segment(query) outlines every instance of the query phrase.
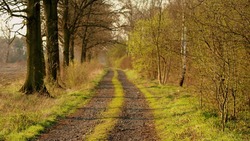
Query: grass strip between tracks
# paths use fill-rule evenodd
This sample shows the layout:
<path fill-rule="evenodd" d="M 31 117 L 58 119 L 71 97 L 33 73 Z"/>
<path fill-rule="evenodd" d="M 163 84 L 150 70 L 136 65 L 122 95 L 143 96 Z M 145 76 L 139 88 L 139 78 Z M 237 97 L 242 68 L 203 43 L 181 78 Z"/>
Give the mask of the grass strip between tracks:
<path fill-rule="evenodd" d="M 123 88 L 121 83 L 118 79 L 118 72 L 116 71 L 114 71 L 114 76 L 112 80 L 112 82 L 114 85 L 115 91 L 115 95 L 111 102 L 110 103 L 107 108 L 107 110 L 102 113 L 101 114 L 101 122 L 95 128 L 92 134 L 91 134 L 82 140 L 94 141 L 92 140 L 103 140 L 107 139 L 108 134 L 114 127 L 118 120 L 118 118 L 117 118 L 121 112 L 121 109 L 123 105 L 124 101 L 124 93 Z"/>

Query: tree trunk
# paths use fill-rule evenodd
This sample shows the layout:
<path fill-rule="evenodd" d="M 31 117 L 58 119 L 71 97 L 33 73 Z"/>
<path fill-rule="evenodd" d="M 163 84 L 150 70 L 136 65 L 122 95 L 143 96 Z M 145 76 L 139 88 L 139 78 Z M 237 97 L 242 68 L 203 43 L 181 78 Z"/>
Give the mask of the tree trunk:
<path fill-rule="evenodd" d="M 93 57 L 93 51 L 92 53 L 90 49 L 87 55 L 88 56 L 88 60 L 86 61 L 90 62 L 91 62 L 91 61 Z"/>
<path fill-rule="evenodd" d="M 166 73 L 166 79 L 165 77 L 164 84 L 166 84 L 168 82 L 169 78 L 172 65 L 172 60 L 170 56 L 169 61 L 169 62 L 167 66 L 168 66 Z"/>
<path fill-rule="evenodd" d="M 81 59 L 81 63 L 82 63 L 86 62 L 87 58 L 87 43 L 84 37 L 82 40 L 82 48 Z"/>
<path fill-rule="evenodd" d="M 70 31 L 68 26 L 69 10 L 69 1 L 67 0 L 65 0 L 64 3 L 63 19 L 63 30 L 64 42 L 63 46 L 64 44 L 63 57 L 63 62 L 64 66 L 69 66 L 69 54 L 70 38 L 71 36 Z"/>
<path fill-rule="evenodd" d="M 57 82 L 59 77 L 60 72 L 59 53 L 58 34 L 58 15 L 57 8 L 58 0 L 43 0 L 44 7 L 45 11 L 46 23 L 47 39 L 46 39 L 48 62 L 48 76 L 51 81 L 52 79 L 52 82 Z"/>
<path fill-rule="evenodd" d="M 185 0 L 184 0 L 183 4 L 183 8 L 182 23 L 182 43 L 181 47 L 182 63 L 182 73 L 180 83 L 179 85 L 182 87 L 184 83 L 186 72 L 186 32 L 187 28 L 186 30 L 185 19 L 185 10 L 184 12 L 185 4 Z"/>
<path fill-rule="evenodd" d="M 69 56 L 70 54 L 70 62 L 74 63 L 74 47 L 75 41 L 74 43 L 75 39 L 73 34 L 71 37 L 70 43 L 71 43 L 70 48 L 69 52 L 70 50 Z"/>
<path fill-rule="evenodd" d="M 157 31 L 156 43 L 157 59 L 157 64 L 158 78 L 159 84 L 162 84 L 162 73 L 161 60 L 161 56 L 160 52 L 161 53 L 160 49 L 160 45 L 158 44 L 160 44 L 159 37 L 160 39 L 161 26 L 162 22 L 161 24 L 162 20 L 162 0 L 161 0 L 159 4 L 159 15 Z"/>
<path fill-rule="evenodd" d="M 88 42 L 87 44 L 87 38 L 88 26 L 86 26 L 84 30 L 83 36 L 82 39 L 82 48 L 81 59 L 81 63 L 86 62 L 87 58 L 87 46 Z M 92 8 L 92 4 L 91 3 L 88 13 L 86 22 L 88 25 L 88 22 L 90 18 Z"/>
<path fill-rule="evenodd" d="M 179 85 L 182 87 L 184 83 L 186 72 L 186 27 L 184 27 L 182 43 L 182 53 L 181 51 L 182 59 L 182 73 L 180 83 Z"/>
<path fill-rule="evenodd" d="M 26 80 L 20 91 L 25 93 L 26 94 L 31 94 L 37 92 L 48 95 L 48 93 L 44 83 L 45 69 L 44 57 L 43 52 L 42 44 L 41 31 L 40 8 L 40 0 L 28 0 L 27 3 L 27 33 L 26 37 L 27 47 L 27 71 Z"/>
<path fill-rule="evenodd" d="M 162 71 L 161 70 L 160 50 L 159 50 L 159 46 L 158 45 L 156 46 L 156 51 L 157 51 L 157 72 L 158 72 L 158 82 L 159 82 L 159 84 L 162 84 Z M 158 43 L 157 43 L 158 44 Z"/>
<path fill-rule="evenodd" d="M 8 63 L 9 61 L 9 55 L 10 49 L 10 45 L 8 44 L 7 50 L 5 63 Z"/>

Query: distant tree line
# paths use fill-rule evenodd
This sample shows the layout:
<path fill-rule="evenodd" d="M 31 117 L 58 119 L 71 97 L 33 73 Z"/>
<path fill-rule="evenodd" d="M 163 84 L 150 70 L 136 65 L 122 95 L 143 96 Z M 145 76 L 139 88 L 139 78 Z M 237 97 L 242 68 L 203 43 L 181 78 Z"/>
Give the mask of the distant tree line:
<path fill-rule="evenodd" d="M 0 62 L 5 63 L 12 63 L 26 61 L 26 51 L 25 38 L 21 38 L 17 37 L 14 38 L 10 45 L 8 45 L 8 41 L 4 37 L 0 37 Z"/>

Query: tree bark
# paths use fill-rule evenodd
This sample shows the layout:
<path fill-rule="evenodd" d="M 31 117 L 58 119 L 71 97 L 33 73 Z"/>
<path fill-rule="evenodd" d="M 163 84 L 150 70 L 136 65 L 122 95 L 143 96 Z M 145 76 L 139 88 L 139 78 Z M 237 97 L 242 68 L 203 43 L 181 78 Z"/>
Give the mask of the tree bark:
<path fill-rule="evenodd" d="M 9 61 L 9 55 L 10 49 L 10 45 L 8 44 L 7 50 L 5 63 L 8 63 Z"/>
<path fill-rule="evenodd" d="M 64 66 L 69 66 L 69 54 L 70 40 L 71 36 L 70 31 L 68 25 L 69 19 L 68 21 L 69 15 L 69 0 L 64 0 L 64 4 L 63 19 L 63 32 L 64 42 L 63 46 L 64 44 L 63 57 L 63 62 Z"/>
<path fill-rule="evenodd" d="M 27 71 L 26 80 L 20 91 L 25 93 L 26 94 L 32 94 L 36 92 L 41 93 L 39 94 L 44 94 L 48 95 L 48 93 L 44 83 L 45 70 L 45 66 L 43 50 L 42 45 L 41 30 L 40 9 L 40 0 L 28 0 L 27 3 L 27 33 L 26 37 L 27 47 Z"/>
<path fill-rule="evenodd" d="M 179 85 L 182 87 L 184 83 L 186 72 L 186 28 L 184 25 L 183 32 L 182 47 L 182 53 L 181 51 L 182 59 L 182 73 L 180 83 Z"/>
<path fill-rule="evenodd" d="M 44 8 L 45 9 L 46 25 L 47 39 L 46 39 L 48 62 L 48 74 L 49 80 L 51 80 L 53 82 L 57 82 L 59 77 L 60 72 L 59 53 L 58 34 L 58 13 L 57 8 L 58 0 L 43 0 Z"/>
<path fill-rule="evenodd" d="M 160 55 L 161 57 L 160 51 L 161 53 L 160 48 L 160 40 L 159 42 L 160 34 L 161 27 L 162 17 L 162 0 L 161 0 L 159 4 L 159 15 L 158 24 L 157 31 L 156 44 L 157 60 L 157 64 L 158 76 L 158 80 L 159 84 L 163 84 L 162 79 L 162 70 L 161 63 L 161 59 Z"/>
<path fill-rule="evenodd" d="M 182 87 L 184 83 L 186 72 L 186 61 L 187 63 L 186 58 L 187 57 L 186 53 L 187 55 L 186 51 L 187 53 L 186 49 L 187 51 L 186 46 L 186 31 L 187 29 L 185 23 L 186 22 L 185 19 L 185 0 L 183 0 L 183 6 L 182 21 L 182 42 L 181 47 L 182 63 L 182 72 L 181 79 L 179 85 Z"/>
<path fill-rule="evenodd" d="M 87 43 L 84 37 L 82 40 L 82 48 L 81 59 L 81 63 L 83 63 L 87 61 Z"/>
<path fill-rule="evenodd" d="M 70 50 L 69 56 L 70 54 L 69 58 L 71 63 L 74 63 L 74 48 L 75 40 L 75 36 L 73 33 L 71 36 L 70 44 L 71 43 L 70 48 L 69 52 Z"/>
<path fill-rule="evenodd" d="M 87 38 L 88 26 L 85 27 L 83 33 L 84 31 L 82 39 L 82 48 L 81 59 L 81 63 L 82 63 L 87 61 L 87 46 L 88 42 L 87 44 Z M 92 8 L 92 4 L 91 3 L 88 13 L 86 23 L 88 24 L 90 17 Z"/>

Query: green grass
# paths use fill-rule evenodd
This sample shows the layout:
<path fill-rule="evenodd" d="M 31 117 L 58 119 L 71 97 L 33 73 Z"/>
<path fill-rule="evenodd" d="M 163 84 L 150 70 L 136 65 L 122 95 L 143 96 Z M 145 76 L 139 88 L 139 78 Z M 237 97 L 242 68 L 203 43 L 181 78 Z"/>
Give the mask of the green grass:
<path fill-rule="evenodd" d="M 101 123 L 96 126 L 92 134 L 91 134 L 84 139 L 85 140 L 93 141 L 94 140 L 107 140 L 108 133 L 113 129 L 118 120 L 117 118 L 119 115 L 120 114 L 124 99 L 123 97 L 124 95 L 122 84 L 119 81 L 117 77 L 118 77 L 118 74 L 116 70 L 113 78 L 112 81 L 114 85 L 115 89 L 115 95 L 114 97 L 108 106 L 107 110 L 102 113 L 101 114 Z"/>
<path fill-rule="evenodd" d="M 186 89 L 175 86 L 159 86 L 155 83 L 149 82 L 138 78 L 137 74 L 132 71 L 127 71 L 127 74 L 130 80 L 136 83 L 138 87 L 144 94 L 151 108 L 154 109 L 155 124 L 158 135 L 162 141 L 175 140 L 215 140 L 222 141 L 220 140 L 231 141 L 242 140 L 241 135 L 233 131 L 226 130 L 225 132 L 222 132 L 218 125 L 219 123 L 219 118 L 214 114 L 199 109 L 198 98 L 194 94 L 188 93 Z"/>
<path fill-rule="evenodd" d="M 56 98 L 47 98 L 42 96 L 34 95 L 25 95 L 16 91 L 20 88 L 22 83 L 18 82 L 6 87 L 1 87 L 0 98 L 0 140 L 15 141 L 21 141 L 30 140 L 41 133 L 46 127 L 49 127 L 54 124 L 59 117 L 64 117 L 69 114 L 73 112 L 78 108 L 86 104 L 90 99 L 94 93 L 93 90 L 98 83 L 101 79 L 104 74 L 104 71 L 100 69 L 101 70 L 95 70 L 95 74 L 93 74 L 86 80 L 84 80 L 86 85 L 78 86 L 79 91 L 74 88 L 66 90 L 53 88 L 53 90 L 49 88 L 51 93 Z"/>

